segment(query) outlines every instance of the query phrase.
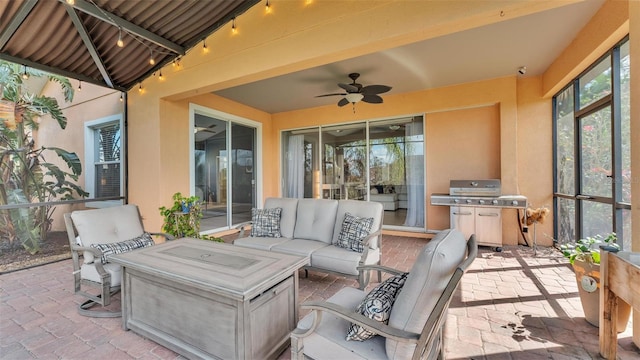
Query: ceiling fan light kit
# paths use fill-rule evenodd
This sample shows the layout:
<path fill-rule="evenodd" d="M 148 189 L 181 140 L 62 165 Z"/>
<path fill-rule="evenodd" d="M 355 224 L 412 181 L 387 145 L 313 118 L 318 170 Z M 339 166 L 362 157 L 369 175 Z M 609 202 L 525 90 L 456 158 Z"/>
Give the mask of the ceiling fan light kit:
<path fill-rule="evenodd" d="M 364 95 L 359 93 L 347 93 L 345 97 L 349 103 L 356 103 L 360 101 L 364 98 Z"/>

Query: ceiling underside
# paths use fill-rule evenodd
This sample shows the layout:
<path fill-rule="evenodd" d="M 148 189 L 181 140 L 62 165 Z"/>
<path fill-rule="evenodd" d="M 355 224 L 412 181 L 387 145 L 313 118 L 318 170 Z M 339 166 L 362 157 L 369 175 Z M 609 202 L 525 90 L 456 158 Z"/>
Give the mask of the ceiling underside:
<path fill-rule="evenodd" d="M 126 91 L 165 65 L 180 57 L 213 32 L 260 1 L 258 0 L 150 0 L 142 1 L 120 0 L 74 0 L 72 6 L 65 0 L 12 0 L 0 2 L 0 58 L 12 62 L 103 86 Z M 125 44 L 122 48 L 116 44 L 120 36 Z M 155 65 L 150 64 L 150 58 L 155 59 Z"/>

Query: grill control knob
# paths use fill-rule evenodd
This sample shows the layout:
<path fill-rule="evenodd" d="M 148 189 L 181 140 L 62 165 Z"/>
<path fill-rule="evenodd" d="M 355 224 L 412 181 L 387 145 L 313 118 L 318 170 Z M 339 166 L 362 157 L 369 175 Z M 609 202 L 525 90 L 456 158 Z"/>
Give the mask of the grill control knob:
<path fill-rule="evenodd" d="M 453 202 L 457 204 L 461 201 L 458 199 L 454 199 Z"/>
<path fill-rule="evenodd" d="M 471 204 L 472 202 L 472 200 L 468 199 L 466 201 L 467 204 Z"/>
<path fill-rule="evenodd" d="M 492 204 L 494 205 L 498 205 L 498 200 L 494 199 L 493 201 L 492 199 Z"/>
<path fill-rule="evenodd" d="M 479 200 L 479 204 L 484 204 L 485 202 L 485 200 Z"/>
<path fill-rule="evenodd" d="M 514 206 L 517 206 L 518 205 L 518 201 L 516 200 L 514 200 L 510 203 Z"/>

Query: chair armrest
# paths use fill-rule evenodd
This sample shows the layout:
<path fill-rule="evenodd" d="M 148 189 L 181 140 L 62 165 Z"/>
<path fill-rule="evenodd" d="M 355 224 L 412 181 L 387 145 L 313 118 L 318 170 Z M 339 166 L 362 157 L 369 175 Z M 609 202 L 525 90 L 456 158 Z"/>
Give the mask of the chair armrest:
<path fill-rule="evenodd" d="M 382 229 L 380 229 L 376 231 L 372 233 L 371 233 L 361 240 L 360 241 L 363 245 L 364 246 L 369 247 L 369 244 L 372 239 L 382 234 Z"/>
<path fill-rule="evenodd" d="M 400 275 L 406 272 L 400 270 L 380 265 L 362 265 L 364 266 L 359 266 L 358 265 L 357 270 L 362 271 L 374 270 L 375 271 L 383 271 L 389 273 L 393 275 Z"/>
<path fill-rule="evenodd" d="M 252 221 L 247 221 L 236 225 L 235 229 L 240 230 L 239 238 L 240 238 L 244 237 L 245 227 L 252 224 Z"/>
<path fill-rule="evenodd" d="M 421 334 L 406 331 L 392 327 L 383 323 L 376 321 L 354 311 L 333 303 L 320 301 L 314 301 L 302 304 L 300 309 L 308 309 L 316 312 L 314 323 L 309 330 L 294 330 L 294 333 L 299 336 L 304 336 L 310 334 L 315 328 L 321 317 L 318 312 L 327 312 L 340 317 L 346 320 L 361 326 L 368 330 L 386 338 L 390 338 L 397 341 L 417 344 Z"/>
<path fill-rule="evenodd" d="M 158 232 L 152 233 L 154 232 L 148 234 L 158 236 L 163 236 L 167 241 L 171 240 L 175 240 L 175 238 L 173 235 L 166 233 Z"/>
<path fill-rule="evenodd" d="M 102 256 L 103 252 L 98 249 L 93 247 L 89 247 L 83 246 L 73 245 L 71 248 L 72 251 L 80 252 L 84 252 L 86 251 L 91 253 L 95 256 L 98 257 Z"/>

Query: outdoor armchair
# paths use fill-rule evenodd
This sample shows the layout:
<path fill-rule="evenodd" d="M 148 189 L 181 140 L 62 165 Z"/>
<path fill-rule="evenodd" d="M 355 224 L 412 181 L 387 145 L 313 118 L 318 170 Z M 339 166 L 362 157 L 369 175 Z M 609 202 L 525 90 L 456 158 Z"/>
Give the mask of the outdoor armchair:
<path fill-rule="evenodd" d="M 75 293 L 89 299 L 78 306 L 79 313 L 86 316 L 99 317 L 116 317 L 121 316 L 121 312 L 108 310 L 104 308 L 111 304 L 111 297 L 120 291 L 121 277 L 121 266 L 108 261 L 108 255 L 130 251 L 143 247 L 150 246 L 155 243 L 151 235 L 159 235 L 168 240 L 174 239 L 171 235 L 160 233 L 149 233 L 144 231 L 140 214 L 137 205 L 125 205 L 98 209 L 75 211 L 71 213 L 64 214 L 64 218 L 72 256 Z M 98 311 L 92 308 L 96 305 L 101 305 L 103 309 Z"/>
<path fill-rule="evenodd" d="M 426 359 L 444 358 L 443 337 L 443 328 L 449 304 L 462 276 L 477 255 L 477 246 L 474 234 L 466 241 L 463 234 L 456 230 L 444 230 L 436 235 L 421 251 L 410 272 L 405 275 L 395 270 L 381 266 L 368 266 L 366 268 L 390 272 L 406 279 L 390 305 L 388 323 L 376 321 L 354 310 L 371 298 L 362 290 L 348 287 L 341 290 L 325 302 L 320 301 L 304 303 L 300 308 L 313 310 L 299 322 L 297 327 L 291 334 L 292 359 L 302 359 L 306 357 L 317 359 Z M 370 332 L 372 337 L 365 341 L 346 340 L 347 333 L 352 334 L 352 323 Z M 374 288 L 371 293 L 377 292 L 378 288 Z"/>

